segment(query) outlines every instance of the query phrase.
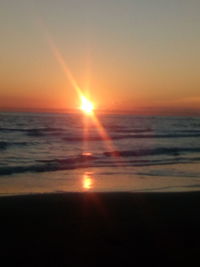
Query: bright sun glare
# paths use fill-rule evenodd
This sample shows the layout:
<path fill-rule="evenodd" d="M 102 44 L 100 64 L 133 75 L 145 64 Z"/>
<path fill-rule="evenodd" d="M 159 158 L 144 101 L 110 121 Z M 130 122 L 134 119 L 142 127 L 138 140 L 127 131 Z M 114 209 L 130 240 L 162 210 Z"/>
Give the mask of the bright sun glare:
<path fill-rule="evenodd" d="M 81 102 L 82 100 L 81 109 L 84 113 L 85 113 L 89 115 L 92 114 L 93 110 L 94 110 L 94 106 L 92 102 L 87 99 L 86 97 L 82 96 Z"/>

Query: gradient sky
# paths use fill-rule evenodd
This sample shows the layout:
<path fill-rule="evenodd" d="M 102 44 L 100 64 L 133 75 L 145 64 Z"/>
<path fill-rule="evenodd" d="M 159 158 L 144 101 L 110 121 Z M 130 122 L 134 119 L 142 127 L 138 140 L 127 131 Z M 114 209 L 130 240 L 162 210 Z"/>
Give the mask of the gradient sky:
<path fill-rule="evenodd" d="M 49 36 L 61 53 L 68 67 L 72 72 L 80 87 L 84 90 L 90 87 L 91 96 L 98 108 L 109 110 L 115 109 L 136 111 L 141 109 L 154 110 L 167 110 L 177 112 L 185 110 L 189 112 L 200 109 L 200 4 L 200 0 L 45 0 L 0 0 L 0 32 L 1 36 L 0 51 L 0 108 L 61 109 L 76 108 L 79 104 L 78 96 L 63 71 L 52 50 L 47 36 Z"/>

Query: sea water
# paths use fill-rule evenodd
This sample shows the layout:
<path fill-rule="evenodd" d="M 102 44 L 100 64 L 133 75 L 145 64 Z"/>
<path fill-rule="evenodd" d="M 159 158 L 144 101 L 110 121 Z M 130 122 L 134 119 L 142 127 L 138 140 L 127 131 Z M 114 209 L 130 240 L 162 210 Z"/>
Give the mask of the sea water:
<path fill-rule="evenodd" d="M 187 191 L 200 190 L 200 117 L 137 116 L 124 114 L 102 114 L 98 115 L 68 114 L 33 113 L 2 113 L 0 115 L 0 195 L 43 193 L 49 192 L 116 191 L 142 192 L 147 191 Z"/>

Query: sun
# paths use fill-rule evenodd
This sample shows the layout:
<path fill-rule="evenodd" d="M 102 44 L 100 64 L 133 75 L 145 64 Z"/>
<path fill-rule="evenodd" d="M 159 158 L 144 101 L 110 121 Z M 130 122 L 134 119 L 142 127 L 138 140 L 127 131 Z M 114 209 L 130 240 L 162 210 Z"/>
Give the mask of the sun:
<path fill-rule="evenodd" d="M 82 96 L 81 101 L 82 103 L 80 109 L 85 113 L 89 115 L 90 115 L 92 114 L 94 109 L 94 105 L 91 101 L 86 98 L 87 97 Z"/>

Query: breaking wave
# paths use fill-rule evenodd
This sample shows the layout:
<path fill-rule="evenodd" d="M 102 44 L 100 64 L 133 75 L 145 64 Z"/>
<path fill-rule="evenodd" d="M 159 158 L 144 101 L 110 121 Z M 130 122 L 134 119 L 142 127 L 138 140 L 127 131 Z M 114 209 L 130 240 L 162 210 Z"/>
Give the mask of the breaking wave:
<path fill-rule="evenodd" d="M 16 173 L 35 172 L 46 172 L 66 170 L 91 167 L 105 167 L 128 166 L 135 166 L 133 167 L 142 166 L 165 165 L 181 163 L 189 163 L 196 162 L 200 161 L 200 155 L 193 157 L 187 155 L 191 153 L 200 153 L 200 148 L 164 148 L 146 149 L 141 150 L 119 151 L 113 151 L 101 153 L 94 155 L 86 155 L 82 154 L 64 159 L 55 158 L 57 159 L 37 160 L 34 164 L 30 165 L 12 166 L 9 167 L 5 166 L 0 167 L 0 175 L 8 175 Z M 158 156 L 161 155 L 165 155 L 172 156 L 167 158 L 164 157 L 160 158 L 144 158 L 147 156 Z"/>

